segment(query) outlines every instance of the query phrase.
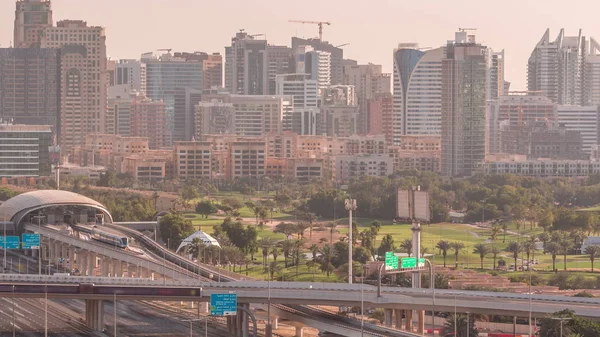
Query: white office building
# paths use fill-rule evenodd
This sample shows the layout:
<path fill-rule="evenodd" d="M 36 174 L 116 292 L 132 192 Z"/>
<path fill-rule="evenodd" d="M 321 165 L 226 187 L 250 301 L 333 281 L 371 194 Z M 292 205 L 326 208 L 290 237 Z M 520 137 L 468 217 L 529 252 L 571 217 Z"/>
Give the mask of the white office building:
<path fill-rule="evenodd" d="M 317 81 L 319 89 L 325 88 L 331 84 L 331 54 L 328 52 L 314 50 L 306 53 L 304 63 L 305 61 L 305 73 L 310 74 L 310 78 Z"/>
<path fill-rule="evenodd" d="M 293 109 L 290 113 L 284 115 L 283 128 L 284 131 L 292 131 L 299 134 L 311 135 L 315 135 L 319 133 L 318 126 L 319 115 L 318 100 L 318 84 L 317 80 L 311 79 L 309 74 L 288 74 L 284 75 L 278 75 L 276 78 L 277 85 L 276 94 L 282 96 L 291 96 Z"/>
<path fill-rule="evenodd" d="M 138 92 L 144 95 L 146 94 L 146 64 L 139 60 L 129 59 L 116 60 L 115 65 L 114 73 L 111 77 L 110 82 L 110 86 L 129 85 L 129 88 Z"/>
<path fill-rule="evenodd" d="M 583 144 L 582 151 L 586 153 L 591 154 L 593 146 L 598 144 L 598 106 L 582 106 L 560 105 L 557 108 L 557 118 L 559 124 L 565 126 L 566 130 L 570 130 L 579 131 L 581 135 Z"/>
<path fill-rule="evenodd" d="M 444 48 L 442 47 L 426 51 L 419 50 L 417 44 L 400 44 L 394 52 L 394 61 L 393 88 L 394 92 L 393 125 L 393 141 L 394 145 L 400 145 L 400 136 L 405 135 L 441 135 L 441 108 L 442 60 L 444 53 Z"/>

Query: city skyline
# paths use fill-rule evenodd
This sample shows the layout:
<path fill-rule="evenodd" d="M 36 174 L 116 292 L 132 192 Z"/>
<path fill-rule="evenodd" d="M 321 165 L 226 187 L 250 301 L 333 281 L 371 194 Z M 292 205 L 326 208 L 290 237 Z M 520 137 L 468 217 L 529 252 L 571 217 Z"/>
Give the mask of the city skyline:
<path fill-rule="evenodd" d="M 201 3 L 189 0 L 178 0 L 179 6 L 163 7 L 161 0 L 118 2 L 114 0 L 105 0 L 101 9 L 91 1 L 53 0 L 54 22 L 64 19 L 75 19 L 87 21 L 89 25 L 107 27 L 107 53 L 112 59 L 139 58 L 142 53 L 164 48 L 182 51 L 224 52 L 224 47 L 229 44 L 231 36 L 242 28 L 252 34 L 264 33 L 271 45 L 290 45 L 291 36 L 312 37 L 317 36 L 317 26 L 288 23 L 288 19 L 321 20 L 331 21 L 333 25 L 324 27 L 324 39 L 335 45 L 351 43 L 344 47 L 344 57 L 367 63 L 383 64 L 383 72 L 392 72 L 392 54 L 398 43 L 418 42 L 421 47 L 438 47 L 445 44 L 459 27 L 478 27 L 477 35 L 482 44 L 498 50 L 506 49 L 506 80 L 512 83 L 511 90 L 526 89 L 527 61 L 541 34 L 549 28 L 552 36 L 558 34 L 560 28 L 565 28 L 565 35 L 575 35 L 580 28 L 588 36 L 600 36 L 600 32 L 594 25 L 593 14 L 600 6 L 590 1 L 577 1 L 588 9 L 581 12 L 581 6 L 564 6 L 564 2 L 553 0 L 545 2 L 542 8 L 537 1 L 505 1 L 500 7 L 469 0 L 450 3 L 434 0 L 424 3 L 395 3 L 388 1 L 357 3 L 350 7 L 343 7 L 341 1 L 334 0 L 324 3 L 310 0 L 302 3 L 281 3 L 269 0 L 261 1 L 261 7 L 240 1 Z M 0 22 L 6 23 L 0 27 L 0 45 L 7 48 L 13 39 L 14 1 L 2 1 L 0 5 Z M 205 12 L 223 13 L 228 15 L 202 16 Z M 131 21 L 131 13 L 135 13 L 136 22 Z M 370 11 L 377 15 L 362 16 Z M 560 18 L 550 15 L 561 12 Z M 373 39 L 373 34 L 379 34 L 380 38 Z M 404 15 L 408 11 L 419 14 Z M 364 22 L 357 26 L 356 21 Z"/>

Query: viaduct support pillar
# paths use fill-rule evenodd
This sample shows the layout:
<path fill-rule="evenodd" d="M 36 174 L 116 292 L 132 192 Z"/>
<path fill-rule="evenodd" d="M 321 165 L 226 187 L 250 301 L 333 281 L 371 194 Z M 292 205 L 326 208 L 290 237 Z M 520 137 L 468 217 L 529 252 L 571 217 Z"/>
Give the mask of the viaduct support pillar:
<path fill-rule="evenodd" d="M 400 309 L 394 309 L 395 323 L 396 330 L 397 329 L 401 329 L 402 327 L 403 314 L 404 310 Z"/>
<path fill-rule="evenodd" d="M 295 337 L 303 337 L 303 329 L 305 328 L 301 327 L 296 327 L 296 332 Z"/>
<path fill-rule="evenodd" d="M 85 316 L 86 318 L 86 325 L 92 329 L 96 331 L 102 331 L 104 327 L 104 306 L 102 300 L 85 300 L 86 306 Z"/>
<path fill-rule="evenodd" d="M 423 334 L 425 329 L 425 314 L 424 310 L 419 310 L 417 311 L 418 319 L 418 324 L 417 328 L 418 334 Z"/>
<path fill-rule="evenodd" d="M 413 310 L 405 310 L 405 329 L 408 331 L 412 332 L 413 330 Z"/>
<path fill-rule="evenodd" d="M 109 275 L 109 270 L 110 262 L 108 258 L 103 258 L 101 264 L 101 273 L 102 277 L 108 277 Z"/>
<path fill-rule="evenodd" d="M 384 323 L 386 327 L 392 327 L 393 319 L 393 309 L 384 309 Z"/>

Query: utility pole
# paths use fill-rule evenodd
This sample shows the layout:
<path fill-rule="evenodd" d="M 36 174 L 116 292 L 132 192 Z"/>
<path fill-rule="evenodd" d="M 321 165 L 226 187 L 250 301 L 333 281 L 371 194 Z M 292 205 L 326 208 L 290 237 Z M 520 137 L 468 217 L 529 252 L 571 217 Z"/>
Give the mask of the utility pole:
<path fill-rule="evenodd" d="M 354 199 L 345 199 L 345 207 L 349 212 L 349 238 L 348 273 L 348 283 L 352 285 L 353 277 L 352 267 L 353 261 L 353 232 L 353 211 L 357 209 L 356 200 Z"/>

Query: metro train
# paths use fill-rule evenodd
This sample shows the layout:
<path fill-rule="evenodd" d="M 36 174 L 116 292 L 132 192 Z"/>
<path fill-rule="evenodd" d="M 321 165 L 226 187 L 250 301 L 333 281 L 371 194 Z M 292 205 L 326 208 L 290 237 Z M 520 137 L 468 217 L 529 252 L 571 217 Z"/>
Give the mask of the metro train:
<path fill-rule="evenodd" d="M 116 235 L 102 231 L 98 229 L 94 226 L 72 225 L 72 228 L 78 231 L 90 234 L 90 235 L 94 240 L 105 243 L 122 248 L 128 248 L 128 238 L 126 237 Z"/>

